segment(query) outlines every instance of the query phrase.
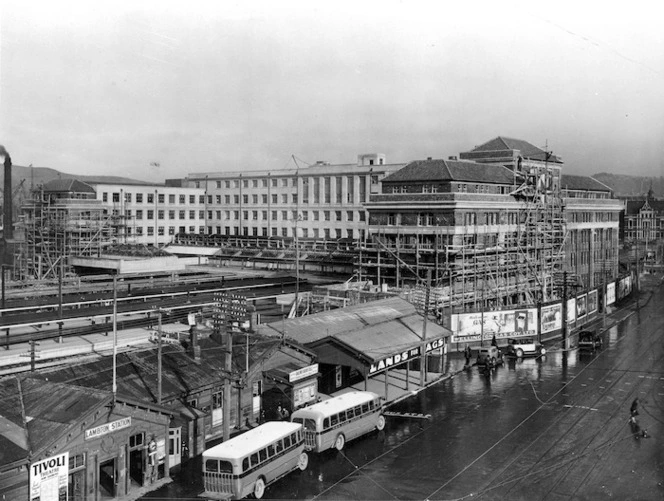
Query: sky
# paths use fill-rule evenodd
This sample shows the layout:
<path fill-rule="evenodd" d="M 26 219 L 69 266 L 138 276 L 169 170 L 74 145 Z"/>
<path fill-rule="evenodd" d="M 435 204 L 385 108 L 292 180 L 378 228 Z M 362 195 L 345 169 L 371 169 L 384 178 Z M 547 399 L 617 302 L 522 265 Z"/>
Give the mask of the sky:
<path fill-rule="evenodd" d="M 654 2 L 490 1 L 256 1 L 56 1 L 5 0 L 0 3 L 0 140 L 16 165 L 50 167 L 69 174 L 122 176 L 156 182 L 202 172 L 294 168 L 324 160 L 334 164 L 355 162 L 361 153 L 385 153 L 389 164 L 427 158 L 446 158 L 500 136 L 522 139 L 564 158 L 564 173 L 590 175 L 602 172 L 664 177 L 664 10 Z"/>

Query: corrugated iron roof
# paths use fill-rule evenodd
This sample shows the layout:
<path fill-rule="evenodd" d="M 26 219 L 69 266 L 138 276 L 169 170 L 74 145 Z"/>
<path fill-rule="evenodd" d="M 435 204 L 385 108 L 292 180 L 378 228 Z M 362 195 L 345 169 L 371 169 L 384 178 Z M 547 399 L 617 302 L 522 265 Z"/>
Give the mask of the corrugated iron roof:
<path fill-rule="evenodd" d="M 482 152 L 491 152 L 509 150 L 518 151 L 522 157 L 542 161 L 546 160 L 553 162 L 562 162 L 558 156 L 549 154 L 547 159 L 547 152 L 539 148 L 524 140 L 499 136 L 472 149 L 471 152 L 475 153 Z"/>
<path fill-rule="evenodd" d="M 76 179 L 55 179 L 44 184 L 43 189 L 46 192 L 60 192 L 83 193 L 95 193 L 95 190 L 88 184 Z"/>
<path fill-rule="evenodd" d="M 336 309 L 296 318 L 279 321 L 258 327 L 260 334 L 279 336 L 283 335 L 294 340 L 299 343 L 306 345 L 327 337 L 350 331 L 358 331 L 368 326 L 385 322 L 411 314 L 415 311 L 415 306 L 400 298 L 394 297 L 349 307 Z"/>

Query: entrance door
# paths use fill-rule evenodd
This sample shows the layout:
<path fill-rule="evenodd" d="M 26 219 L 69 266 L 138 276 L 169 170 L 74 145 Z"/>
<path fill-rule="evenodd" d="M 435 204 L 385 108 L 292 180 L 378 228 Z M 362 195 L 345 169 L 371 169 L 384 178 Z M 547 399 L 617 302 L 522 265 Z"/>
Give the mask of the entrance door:
<path fill-rule="evenodd" d="M 176 428 L 169 428 L 169 447 L 168 449 L 169 459 L 168 463 L 170 469 L 171 468 L 181 463 L 181 427 Z"/>
<path fill-rule="evenodd" d="M 116 496 L 116 479 L 117 475 L 116 468 L 116 462 L 115 458 L 99 463 L 99 489 L 102 499 L 108 497 L 112 498 Z"/>
<path fill-rule="evenodd" d="M 129 455 L 129 469 L 130 481 L 132 485 L 139 486 L 143 486 L 144 480 L 144 458 L 143 451 L 141 448 L 131 449 Z"/>

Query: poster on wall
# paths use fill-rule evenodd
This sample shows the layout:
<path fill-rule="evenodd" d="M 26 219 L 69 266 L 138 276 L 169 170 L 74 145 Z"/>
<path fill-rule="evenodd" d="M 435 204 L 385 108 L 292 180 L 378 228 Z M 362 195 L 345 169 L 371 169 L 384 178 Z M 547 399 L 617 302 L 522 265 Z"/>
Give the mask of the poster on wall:
<path fill-rule="evenodd" d="M 597 289 L 592 291 L 587 294 L 587 310 L 588 316 L 596 312 L 598 308 L 598 293 Z"/>
<path fill-rule="evenodd" d="M 51 457 L 35 462 L 30 465 L 30 488 L 29 501 L 66 501 L 68 496 L 68 461 L 69 453 L 66 452 L 59 455 Z"/>
<path fill-rule="evenodd" d="M 567 300 L 567 323 L 569 324 L 574 322 L 576 318 L 576 302 L 575 298 L 572 298 Z"/>
<path fill-rule="evenodd" d="M 625 280 L 625 286 L 626 294 L 629 295 L 632 291 L 632 277 L 630 276 L 626 276 L 624 280 Z"/>
<path fill-rule="evenodd" d="M 616 299 L 620 300 L 624 298 L 627 294 L 626 293 L 626 282 L 625 278 L 624 278 L 617 280 L 617 294 Z"/>
<path fill-rule="evenodd" d="M 606 285 L 606 305 L 610 305 L 615 303 L 615 282 L 612 282 Z"/>
<path fill-rule="evenodd" d="M 577 320 L 583 320 L 587 313 L 587 306 L 586 302 L 587 298 L 586 294 L 576 297 L 576 314 Z"/>
<path fill-rule="evenodd" d="M 492 311 L 456 314 L 452 314 L 452 342 L 465 342 L 489 340 L 494 336 L 499 339 L 537 335 L 537 308 L 528 308 L 530 309 Z"/>
<path fill-rule="evenodd" d="M 562 304 L 559 303 L 541 307 L 541 332 L 544 333 L 562 329 Z"/>

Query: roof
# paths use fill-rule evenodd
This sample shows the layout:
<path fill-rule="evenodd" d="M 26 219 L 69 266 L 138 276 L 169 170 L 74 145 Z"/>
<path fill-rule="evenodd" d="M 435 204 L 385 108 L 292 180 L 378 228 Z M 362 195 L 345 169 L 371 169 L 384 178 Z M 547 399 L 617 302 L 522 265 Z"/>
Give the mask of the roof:
<path fill-rule="evenodd" d="M 564 174 L 561 177 L 561 189 L 572 190 L 600 191 L 607 192 L 612 192 L 611 188 L 605 184 L 589 176 L 583 176 Z"/>
<path fill-rule="evenodd" d="M 522 157 L 534 160 L 557 162 L 561 163 L 562 161 L 559 157 L 531 144 L 523 140 L 499 136 L 472 149 L 471 153 L 488 152 L 492 152 L 510 150 L 514 152 L 518 152 Z"/>
<path fill-rule="evenodd" d="M 30 455 L 37 454 L 50 446 L 65 433 L 80 422 L 81 416 L 106 404 L 113 397 L 110 392 L 24 377 L 13 376 L 0 381 L 0 464 L 4 465 L 28 459 Z"/>
<path fill-rule="evenodd" d="M 239 435 L 234 437 L 203 452 L 203 459 L 208 458 L 241 459 L 261 449 L 270 443 L 297 431 L 303 426 L 298 423 L 279 421 L 270 421 Z"/>
<path fill-rule="evenodd" d="M 626 215 L 636 215 L 642 210 L 649 208 L 659 214 L 664 214 L 664 200 L 651 200 L 628 200 L 626 203 L 626 209 L 625 211 Z"/>
<path fill-rule="evenodd" d="M 83 193 L 96 193 L 92 186 L 76 179 L 55 179 L 44 184 L 42 189 L 46 192 L 60 192 Z"/>
<path fill-rule="evenodd" d="M 348 307 L 331 310 L 292 319 L 288 319 L 257 326 L 260 333 L 268 335 L 281 337 L 282 333 L 300 343 L 306 345 L 327 337 L 350 331 L 358 331 L 372 325 L 383 323 L 415 313 L 415 306 L 398 297 L 394 297 Z"/>
<path fill-rule="evenodd" d="M 208 337 L 198 341 L 201 351 L 200 360 L 195 360 L 178 344 L 163 344 L 162 349 L 162 401 L 182 397 L 207 386 L 221 383 L 226 372 L 224 365 L 224 346 Z M 117 354 L 116 372 L 118 393 L 136 400 L 146 402 L 156 402 L 158 393 L 157 367 L 158 363 L 158 352 L 156 347 L 147 350 L 126 352 Z M 112 357 L 107 356 L 90 362 L 43 370 L 34 374 L 35 378 L 47 378 L 51 381 L 68 382 L 89 388 L 108 389 L 113 366 Z M 250 340 L 249 360 L 251 366 L 280 346 L 280 339 L 266 339 L 262 337 L 252 336 Z M 245 368 L 246 343 L 238 340 L 234 343 L 233 358 L 233 370 L 238 373 Z"/>
<path fill-rule="evenodd" d="M 514 184 L 514 174 L 507 168 L 501 165 L 480 164 L 475 162 L 467 161 L 436 159 L 414 161 L 397 171 L 385 177 L 382 182 L 384 183 L 410 181 L 460 181 L 505 184 Z"/>

